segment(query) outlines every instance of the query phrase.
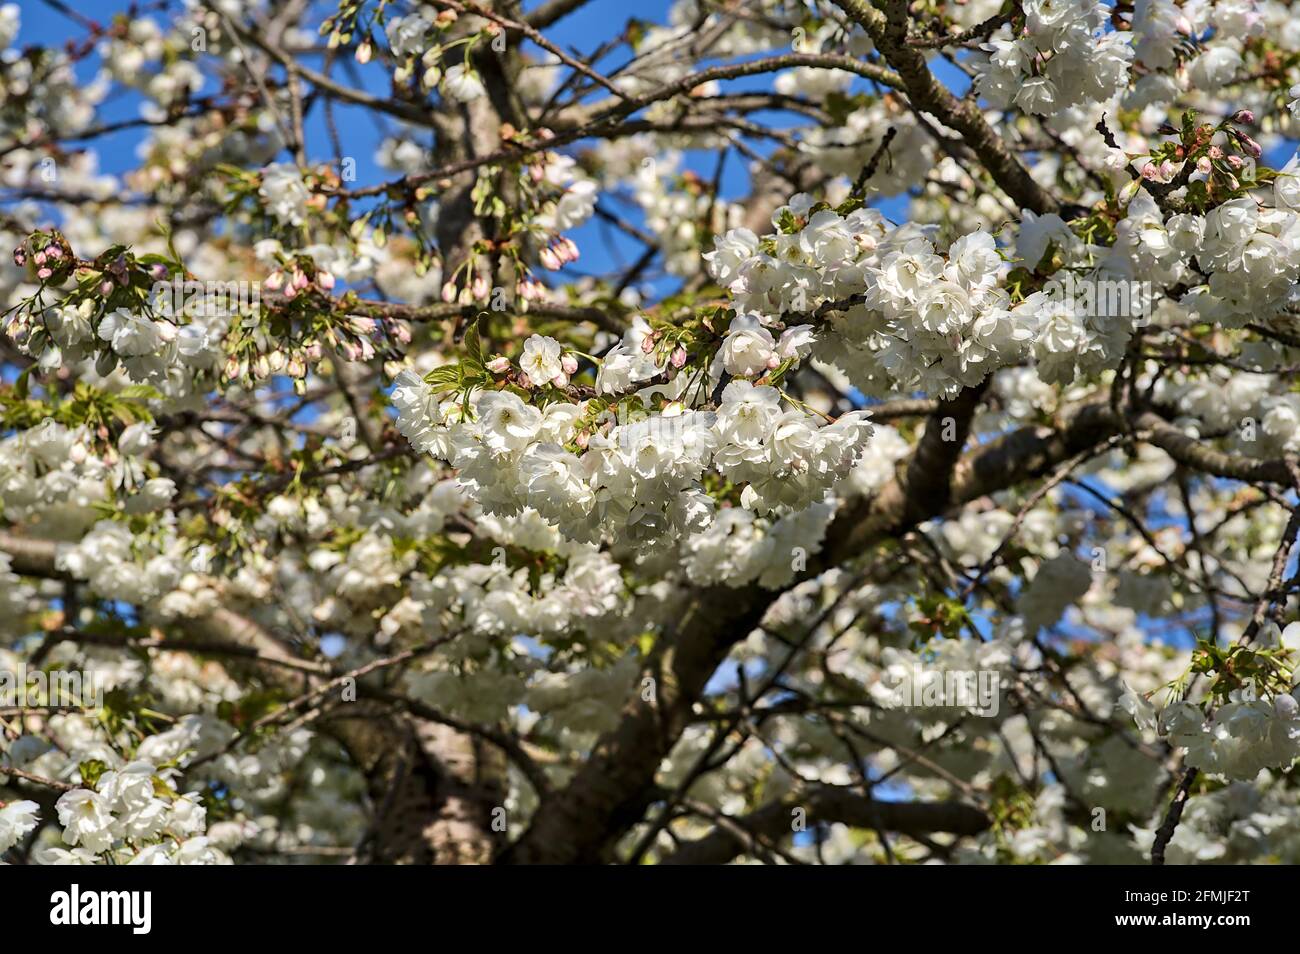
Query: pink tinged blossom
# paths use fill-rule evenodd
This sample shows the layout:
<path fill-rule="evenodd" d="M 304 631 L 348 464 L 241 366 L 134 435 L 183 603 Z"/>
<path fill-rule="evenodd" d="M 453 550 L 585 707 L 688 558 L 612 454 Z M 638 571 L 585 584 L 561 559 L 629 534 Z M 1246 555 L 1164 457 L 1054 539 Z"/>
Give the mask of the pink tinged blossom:
<path fill-rule="evenodd" d="M 578 366 L 578 362 L 575 356 L 569 352 L 561 356 L 561 365 L 564 373 L 571 376 L 576 373 Z"/>
<path fill-rule="evenodd" d="M 503 356 L 498 356 L 487 362 L 485 366 L 488 371 L 494 374 L 503 374 L 509 371 L 510 365 L 509 359 Z"/>

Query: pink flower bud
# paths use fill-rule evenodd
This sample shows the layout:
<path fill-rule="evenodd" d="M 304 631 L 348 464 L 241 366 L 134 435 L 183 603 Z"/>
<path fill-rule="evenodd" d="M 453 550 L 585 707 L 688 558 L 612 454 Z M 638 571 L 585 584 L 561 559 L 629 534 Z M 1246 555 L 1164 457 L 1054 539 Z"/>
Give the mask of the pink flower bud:
<path fill-rule="evenodd" d="M 505 374 L 510 368 L 510 362 L 505 356 L 498 356 L 487 362 L 485 366 L 488 371 L 494 374 Z"/>
<path fill-rule="evenodd" d="M 46 258 L 56 261 L 62 260 L 63 254 L 62 249 L 56 245 L 51 245 L 45 251 Z"/>
<path fill-rule="evenodd" d="M 518 382 L 520 386 L 526 389 L 530 389 L 533 387 L 533 383 L 530 377 L 527 373 L 521 373 L 518 378 Z"/>
<path fill-rule="evenodd" d="M 685 365 L 688 356 L 685 348 L 679 345 L 673 352 L 671 356 L 670 361 L 673 367 L 679 369 Z"/>
<path fill-rule="evenodd" d="M 543 266 L 550 270 L 555 271 L 560 269 L 562 264 L 557 254 L 552 248 L 548 246 L 542 249 L 538 255 Z"/>
<path fill-rule="evenodd" d="M 477 301 L 485 299 L 488 295 L 489 285 L 487 279 L 480 275 L 477 275 L 472 282 L 472 290 L 473 298 Z"/>
<path fill-rule="evenodd" d="M 34 256 L 34 260 L 37 265 L 44 265 L 46 261 L 46 255 L 44 250 L 38 250 Z"/>
<path fill-rule="evenodd" d="M 565 374 L 561 373 L 552 378 L 550 383 L 558 388 L 563 388 L 567 387 L 569 383 L 569 377 Z"/>
<path fill-rule="evenodd" d="M 649 354 L 655 349 L 655 341 L 653 335 L 648 335 L 643 338 L 641 349 L 644 354 Z"/>
<path fill-rule="evenodd" d="M 1246 152 L 1254 158 L 1260 158 L 1262 154 L 1262 148 L 1259 143 L 1249 136 L 1241 135 L 1241 145 Z"/>
<path fill-rule="evenodd" d="M 774 370 L 780 365 L 781 361 L 780 357 L 776 353 L 772 353 L 768 359 L 766 365 L 769 370 Z"/>
<path fill-rule="evenodd" d="M 47 267 L 42 267 L 37 270 L 37 277 L 43 280 L 52 277 L 53 271 Z M 111 284 L 110 287 L 110 292 L 111 290 Z"/>
<path fill-rule="evenodd" d="M 328 271 L 318 271 L 316 277 L 316 281 L 319 287 L 325 290 L 332 290 L 335 286 L 336 280 L 332 273 Z"/>
<path fill-rule="evenodd" d="M 564 353 L 561 358 L 561 365 L 564 373 L 571 376 L 576 373 L 578 366 L 577 358 L 572 353 Z"/>
<path fill-rule="evenodd" d="M 1255 123 L 1255 115 L 1250 109 L 1243 109 L 1236 112 L 1232 117 L 1233 121 L 1239 124 L 1252 125 Z"/>
<path fill-rule="evenodd" d="M 455 301 L 457 294 L 457 290 L 454 281 L 449 280 L 443 284 L 441 291 L 441 300 L 446 303 L 451 303 Z"/>
<path fill-rule="evenodd" d="M 292 283 L 294 287 L 300 291 L 307 288 L 310 282 L 306 274 L 302 270 L 295 269 L 292 278 Z"/>
<path fill-rule="evenodd" d="M 282 286 L 284 282 L 284 274 L 278 269 L 269 274 L 263 283 L 268 290 L 275 291 L 279 290 Z"/>
<path fill-rule="evenodd" d="M 1197 168 L 1198 172 L 1208 175 L 1212 169 L 1212 163 L 1208 156 L 1203 156 L 1197 160 Z"/>
<path fill-rule="evenodd" d="M 297 297 L 298 291 L 297 287 L 291 283 L 284 289 L 284 298 L 291 300 Z"/>

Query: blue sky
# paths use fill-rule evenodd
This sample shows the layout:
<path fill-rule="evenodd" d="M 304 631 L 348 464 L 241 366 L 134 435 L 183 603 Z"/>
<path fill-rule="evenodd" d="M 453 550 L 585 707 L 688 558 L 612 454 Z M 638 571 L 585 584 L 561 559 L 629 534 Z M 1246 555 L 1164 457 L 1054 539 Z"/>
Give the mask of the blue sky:
<path fill-rule="evenodd" d="M 566 50 L 587 55 L 620 30 L 631 14 L 643 21 L 666 23 L 669 4 L 666 0 L 642 0 L 633 8 L 616 0 L 595 0 L 545 30 L 548 38 Z M 385 117 L 376 118 L 358 107 L 338 105 L 334 111 L 346 153 L 356 160 L 358 185 L 394 178 L 394 173 L 378 167 L 373 159 L 382 139 L 377 123 L 400 135 L 399 124 Z M 582 250 L 582 259 L 564 274 L 605 273 L 633 263 L 643 247 L 598 217 L 570 233 Z M 88 33 L 81 24 L 37 0 L 24 0 L 18 45 L 64 45 L 69 39 L 84 40 Z M 141 129 L 127 129 L 83 144 L 98 153 L 101 172 L 121 174 L 138 166 L 136 149 L 146 133 Z M 99 120 L 107 124 L 139 117 L 142 97 L 131 91 L 119 88 L 101 105 Z M 309 114 L 306 127 L 309 161 L 332 161 L 334 156 L 321 108 Z M 721 183 L 724 198 L 744 197 L 748 187 L 747 159 L 733 152 L 726 164 Z M 381 95 L 388 91 L 388 76 L 377 63 L 366 68 L 334 74 L 342 80 Z M 98 0 L 92 5 L 78 5 L 82 14 L 106 23 L 130 6 L 125 0 Z M 687 152 L 683 164 L 708 181 L 713 178 L 717 152 Z M 771 74 L 729 81 L 728 90 L 770 88 Z M 638 208 L 606 199 L 601 203 L 635 224 L 643 224 Z M 753 119 L 775 127 L 791 125 L 793 116 L 783 113 L 756 113 Z M 78 64 L 78 75 L 88 83 L 99 70 L 99 57 L 92 55 Z M 607 72 L 627 59 L 626 48 L 600 61 L 597 67 Z M 317 2 L 307 23 L 317 24 L 335 5 Z M 891 217 L 898 218 L 906 199 L 895 199 L 879 204 Z M 966 78 L 945 64 L 938 64 L 954 87 L 962 86 Z M 661 295 L 674 287 L 676 281 L 670 278 L 653 282 L 652 291 Z M 750 143 L 759 152 L 770 151 L 771 143 Z M 427 131 L 413 131 L 417 141 L 427 142 Z M 210 77 L 203 93 L 215 92 L 215 84 Z M 171 18 L 165 14 L 153 16 L 161 25 Z M 530 52 L 540 56 L 545 52 L 530 44 Z M 529 0 L 526 10 L 537 5 L 537 0 Z M 318 56 L 307 61 L 319 67 Z M 180 7 L 172 1 L 169 11 Z"/>

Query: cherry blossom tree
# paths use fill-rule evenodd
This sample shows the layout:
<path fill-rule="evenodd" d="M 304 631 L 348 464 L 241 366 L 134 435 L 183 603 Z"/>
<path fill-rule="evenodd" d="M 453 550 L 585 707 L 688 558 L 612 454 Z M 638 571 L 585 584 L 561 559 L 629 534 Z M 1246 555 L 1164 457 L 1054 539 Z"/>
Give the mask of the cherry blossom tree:
<path fill-rule="evenodd" d="M 0 850 L 9 863 L 1188 863 L 1300 860 L 1297 558 L 1300 529 L 1300 175 L 1300 16 L 1283 0 L 676 0 L 652 11 L 604 1 L 159 0 L 108 14 L 51 1 L 0 7 L 0 232 L 11 251 L 0 270 Z M 32 18 L 55 22 L 66 43 L 25 43 Z M 108 155 L 131 155 L 126 171 L 101 172 Z"/>

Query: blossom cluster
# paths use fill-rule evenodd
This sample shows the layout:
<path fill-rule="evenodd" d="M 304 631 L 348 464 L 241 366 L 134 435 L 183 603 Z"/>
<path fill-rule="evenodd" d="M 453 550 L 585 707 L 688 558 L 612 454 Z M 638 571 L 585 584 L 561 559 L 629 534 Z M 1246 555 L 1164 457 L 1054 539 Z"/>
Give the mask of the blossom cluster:
<path fill-rule="evenodd" d="M 871 432 L 862 412 L 849 412 L 829 424 L 794 405 L 785 407 L 779 388 L 740 377 L 768 371 L 767 357 L 754 367 L 740 336 L 767 332 L 742 321 L 719 353 L 737 376 L 722 388 L 716 410 L 689 407 L 687 375 L 678 376 L 663 411 L 623 423 L 606 409 L 588 427 L 578 428 L 592 415 L 589 401 L 554 400 L 539 407 L 510 389 L 475 392 L 468 408 L 457 397 L 441 401 L 421 376 L 410 370 L 400 375 L 391 398 L 398 412 L 397 427 L 417 449 L 451 463 L 471 498 L 488 513 L 514 516 L 530 506 L 572 539 L 596 542 L 608 531 L 639 541 L 665 541 L 707 528 L 713 519 L 717 503 L 704 486 L 704 480 L 722 478 L 737 489 L 740 505 L 760 513 L 798 511 L 818 502 L 849 473 Z M 610 393 L 634 379 L 645 380 L 638 341 L 650 341 L 639 328 L 606 355 L 597 389 Z M 566 385 L 568 378 L 558 341 L 535 335 L 526 343 L 520 362 L 526 381 Z M 647 400 L 661 386 L 639 388 L 636 396 Z M 791 338 L 786 350 L 793 357 L 797 348 Z"/>
<path fill-rule="evenodd" d="M 1111 9 L 1099 0 L 1026 0 L 1022 7 L 1026 19 L 1023 34 L 1014 37 L 1006 26 L 984 48 L 988 55 L 977 63 L 976 87 L 994 108 L 1006 108 L 1014 103 L 1026 112 L 1048 117 L 1058 111 L 1079 105 L 1106 102 L 1128 84 L 1129 68 L 1135 54 L 1126 33 L 1102 30 Z"/>
<path fill-rule="evenodd" d="M 770 326 L 794 318 L 805 320 L 829 309 L 830 314 L 816 338 L 815 356 L 844 370 L 852 384 L 867 394 L 883 395 L 895 390 L 916 390 L 949 395 L 966 386 L 977 384 L 989 373 L 1020 358 L 1038 329 L 1038 300 L 1015 304 L 1001 284 L 1006 268 L 992 235 L 981 231 L 961 237 L 941 256 L 925 230 L 912 225 L 892 227 L 877 209 L 861 208 L 843 215 L 833 209 L 814 209 L 814 199 L 801 193 L 772 215 L 781 231 L 761 240 L 747 229 L 734 229 L 717 240 L 713 251 L 705 255 L 714 278 L 731 293 L 737 309 Z"/>

